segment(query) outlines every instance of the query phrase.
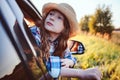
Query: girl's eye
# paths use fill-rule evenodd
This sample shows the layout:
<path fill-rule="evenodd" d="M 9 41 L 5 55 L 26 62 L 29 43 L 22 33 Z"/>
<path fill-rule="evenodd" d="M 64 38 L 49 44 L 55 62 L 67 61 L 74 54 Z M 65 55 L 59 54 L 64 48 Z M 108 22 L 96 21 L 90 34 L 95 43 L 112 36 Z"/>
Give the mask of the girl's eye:
<path fill-rule="evenodd" d="M 63 20 L 63 17 L 62 16 L 58 16 L 58 19 Z"/>
<path fill-rule="evenodd" d="M 49 15 L 54 15 L 54 13 L 52 12 L 50 12 Z"/>
<path fill-rule="evenodd" d="M 58 19 L 62 19 L 62 17 L 58 16 Z"/>

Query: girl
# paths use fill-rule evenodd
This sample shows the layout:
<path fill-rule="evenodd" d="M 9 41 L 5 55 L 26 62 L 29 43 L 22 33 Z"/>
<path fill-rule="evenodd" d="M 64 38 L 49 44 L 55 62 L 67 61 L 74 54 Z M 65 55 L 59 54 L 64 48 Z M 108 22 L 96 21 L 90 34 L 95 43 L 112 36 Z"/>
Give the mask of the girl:
<path fill-rule="evenodd" d="M 92 68 L 84 70 L 80 69 L 73 69 L 68 67 L 73 67 L 76 62 L 76 59 L 72 56 L 68 47 L 67 44 L 69 38 L 75 36 L 79 31 L 78 24 L 76 19 L 76 15 L 72 7 L 69 5 L 65 3 L 58 4 L 54 3 L 48 3 L 44 5 L 42 11 L 43 21 L 43 25 L 40 30 L 40 47 L 42 51 L 42 56 L 46 58 L 46 65 L 49 70 L 47 71 L 55 78 L 57 78 L 60 74 L 60 76 L 71 77 L 77 77 L 81 79 L 82 80 L 100 80 L 101 78 L 101 72 L 97 69 L 99 68 Z M 56 57 L 59 56 L 60 58 L 60 60 Z M 57 69 L 52 69 L 49 68 L 53 68 L 52 67 Z M 54 71 L 52 73 L 51 69 L 52 70 Z M 48 63 L 50 62 L 51 64 Z"/>
<path fill-rule="evenodd" d="M 101 76 L 101 74 L 98 68 L 92 68 L 84 70 L 78 69 L 72 69 L 68 67 L 74 67 L 72 66 L 76 63 L 76 59 L 73 57 L 72 56 L 68 47 L 67 44 L 69 38 L 74 36 L 79 32 L 78 23 L 77 21 L 75 12 L 71 6 L 65 3 L 58 4 L 54 3 L 48 3 L 44 5 L 42 10 L 43 22 L 43 27 L 41 27 L 43 31 L 41 31 L 41 48 L 43 52 L 45 57 L 54 56 L 59 56 L 61 59 L 61 64 L 63 67 L 61 69 L 60 74 L 61 76 L 72 77 L 78 77 L 82 80 L 84 79 L 85 80 L 89 79 L 94 80 L 92 79 L 99 80 L 100 80 Z"/>
<path fill-rule="evenodd" d="M 70 50 L 66 47 L 68 47 L 67 44 L 69 38 L 77 34 L 75 33 L 78 33 L 79 27 L 78 29 L 78 24 L 76 19 L 76 15 L 72 7 L 63 3 L 61 4 L 60 5 L 60 6 L 53 3 L 49 3 L 43 6 L 43 25 L 44 31 L 43 35 L 45 36 L 41 37 L 42 42 L 43 46 L 42 44 L 42 50 L 46 52 L 46 49 L 48 52 L 48 55 L 50 51 L 50 55 L 57 56 L 59 56 L 61 59 L 61 65 L 64 67 L 68 67 L 66 68 L 72 67 L 76 63 L 76 59 L 71 55 Z M 49 44 L 48 49 L 48 50 L 46 48 L 45 44 Z M 46 39 L 43 39 L 44 38 Z"/>

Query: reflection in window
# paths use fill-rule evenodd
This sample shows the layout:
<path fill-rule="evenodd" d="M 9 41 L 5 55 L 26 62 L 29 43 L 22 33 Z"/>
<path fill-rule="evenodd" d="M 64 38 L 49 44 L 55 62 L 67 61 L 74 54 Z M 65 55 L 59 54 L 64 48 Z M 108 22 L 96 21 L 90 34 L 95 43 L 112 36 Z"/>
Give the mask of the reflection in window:
<path fill-rule="evenodd" d="M 40 53 L 41 53 L 39 48 L 36 43 L 34 38 L 28 27 L 29 26 L 25 24 L 27 23 L 23 23 L 25 31 L 26 31 L 27 36 L 30 40 L 32 45 L 33 48 L 34 46 L 35 53 L 31 48 L 31 46 L 26 39 L 26 36 L 25 35 L 18 24 L 15 25 L 18 25 L 14 27 L 14 30 L 17 36 L 19 41 L 20 41 L 20 43 L 22 46 L 24 53 L 23 53 L 26 57 L 27 60 L 26 60 L 28 64 L 30 70 L 33 75 L 33 77 L 37 80 L 42 76 L 44 75 L 42 74 L 46 72 L 46 69 L 42 59 L 40 55 Z M 37 54 L 37 58 L 36 56 Z"/>
<path fill-rule="evenodd" d="M 11 42 L 9 38 L 2 27 L 1 26 L 0 24 L 0 45 L 1 43 L 0 50 L 0 78 L 5 77 L 3 76 L 10 75 L 12 73 L 13 73 L 14 70 L 16 66 L 20 63 L 20 59 L 18 57 L 16 50 L 15 51 L 14 47 Z"/>

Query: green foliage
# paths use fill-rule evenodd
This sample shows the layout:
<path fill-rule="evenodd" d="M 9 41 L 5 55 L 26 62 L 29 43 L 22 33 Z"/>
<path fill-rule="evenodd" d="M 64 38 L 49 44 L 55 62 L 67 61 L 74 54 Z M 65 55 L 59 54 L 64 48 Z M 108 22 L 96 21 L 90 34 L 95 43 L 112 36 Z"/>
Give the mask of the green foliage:
<path fill-rule="evenodd" d="M 80 27 L 82 31 L 84 31 L 88 32 L 89 31 L 88 24 L 89 20 L 89 16 L 85 15 L 81 20 L 79 25 L 82 27 Z"/>
<path fill-rule="evenodd" d="M 109 7 L 107 6 L 106 8 L 104 4 L 102 8 L 100 7 L 97 8 L 94 14 L 93 12 L 93 15 L 89 16 L 87 16 L 86 15 L 81 19 L 80 23 L 80 27 L 82 31 L 90 32 L 90 33 L 94 34 L 99 33 L 103 35 L 107 33 L 107 35 L 108 33 L 110 37 L 112 32 L 114 28 L 114 26 L 112 24 L 112 18 L 111 20 L 112 16 L 112 12 L 111 12 Z"/>
<path fill-rule="evenodd" d="M 80 55 L 79 55 L 74 56 L 77 58 L 78 62 L 76 66 L 75 67 L 75 68 L 79 68 L 86 69 L 86 68 L 98 66 L 101 71 L 103 75 L 103 76 L 102 80 L 120 80 L 120 63 L 119 65 L 120 57 L 120 46 L 113 43 L 104 39 L 93 36 L 91 36 L 80 34 L 81 36 L 80 41 L 81 39 L 81 41 L 85 46 L 86 50 L 84 54 Z"/>
<path fill-rule="evenodd" d="M 105 34 L 106 33 L 111 34 L 111 33 L 113 29 L 112 22 L 111 17 L 112 19 L 112 14 L 109 7 L 104 8 L 106 7 L 104 5 L 101 9 L 100 7 L 97 8 L 94 16 L 96 17 L 96 22 L 95 20 L 94 28 L 96 32 L 100 32 L 101 34 Z"/>
<path fill-rule="evenodd" d="M 88 23 L 89 27 L 89 32 L 93 34 L 97 33 L 96 32 L 94 28 L 95 20 L 96 22 L 96 17 L 95 16 L 91 16 Z"/>

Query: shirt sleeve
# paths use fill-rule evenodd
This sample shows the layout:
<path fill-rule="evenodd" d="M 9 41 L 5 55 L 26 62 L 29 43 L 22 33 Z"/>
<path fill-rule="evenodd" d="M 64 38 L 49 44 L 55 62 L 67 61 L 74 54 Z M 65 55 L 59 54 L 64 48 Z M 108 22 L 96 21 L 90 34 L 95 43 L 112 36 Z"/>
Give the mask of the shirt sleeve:
<path fill-rule="evenodd" d="M 64 58 L 66 58 L 71 59 L 74 63 L 75 65 L 77 61 L 77 59 L 73 56 L 72 55 L 72 54 L 69 49 L 68 47 L 65 51 L 65 54 Z"/>
<path fill-rule="evenodd" d="M 56 56 L 50 56 L 48 62 L 47 60 L 46 65 L 48 72 L 52 77 L 53 78 L 58 78 L 60 74 L 61 66 L 60 57 Z"/>
<path fill-rule="evenodd" d="M 38 46 L 40 46 L 41 42 L 40 29 L 36 26 L 32 26 L 34 27 L 30 27 L 30 32 L 31 30 L 32 34 L 34 37 Z"/>

